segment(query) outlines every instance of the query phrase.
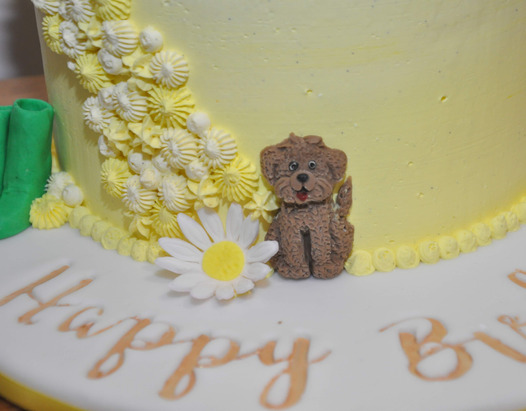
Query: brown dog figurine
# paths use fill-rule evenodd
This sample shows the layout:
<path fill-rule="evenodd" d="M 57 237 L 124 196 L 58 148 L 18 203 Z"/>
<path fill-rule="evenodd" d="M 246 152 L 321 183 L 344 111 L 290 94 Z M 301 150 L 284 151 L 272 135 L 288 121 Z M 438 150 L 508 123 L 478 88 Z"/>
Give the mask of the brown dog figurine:
<path fill-rule="evenodd" d="M 334 203 L 333 194 L 335 185 L 344 178 L 348 158 L 343 151 L 327 147 L 320 136 L 312 136 L 299 137 L 291 133 L 289 137 L 279 144 L 267 147 L 261 153 L 261 167 L 263 175 L 274 188 L 276 194 L 282 201 L 281 208 L 268 230 L 265 240 L 276 240 L 279 244 L 279 252 L 269 261 L 282 277 L 297 279 L 313 276 L 324 279 L 334 278 L 342 272 L 346 260 L 351 252 L 354 234 L 354 228 L 347 220 L 352 201 L 352 185 L 350 176 L 341 186 Z"/>

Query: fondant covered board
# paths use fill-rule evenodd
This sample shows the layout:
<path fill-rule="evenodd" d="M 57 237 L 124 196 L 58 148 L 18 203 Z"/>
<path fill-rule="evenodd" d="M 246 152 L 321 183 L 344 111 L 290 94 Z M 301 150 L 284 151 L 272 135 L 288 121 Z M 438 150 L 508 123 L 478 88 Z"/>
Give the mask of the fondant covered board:
<path fill-rule="evenodd" d="M 175 275 L 146 263 L 138 263 L 107 250 L 68 227 L 47 232 L 30 229 L 22 234 L 0 242 L 0 375 L 23 386 L 27 392 L 38 392 L 80 409 L 107 410 L 290 409 L 403 410 L 484 409 L 490 411 L 526 407 L 526 257 L 523 252 L 526 236 L 524 228 L 493 244 L 454 260 L 410 270 L 360 277 L 344 274 L 331 281 L 316 280 L 288 281 L 274 274 L 248 294 L 225 303 L 213 299 L 198 301 L 167 288 Z M 14 397 L 4 388 L 0 390 L 4 396 Z"/>

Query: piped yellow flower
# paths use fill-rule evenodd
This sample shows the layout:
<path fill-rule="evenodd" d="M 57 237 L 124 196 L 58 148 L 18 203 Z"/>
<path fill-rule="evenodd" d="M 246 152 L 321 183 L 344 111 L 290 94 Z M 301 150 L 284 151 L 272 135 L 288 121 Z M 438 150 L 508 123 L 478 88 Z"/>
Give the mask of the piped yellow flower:
<path fill-rule="evenodd" d="M 58 228 L 65 224 L 72 209 L 65 204 L 62 200 L 50 194 L 45 194 L 40 198 L 34 200 L 31 206 L 30 213 L 30 221 L 33 226 L 38 229 L 47 229 Z"/>
<path fill-rule="evenodd" d="M 186 88 L 182 88 L 174 90 L 158 86 L 149 91 L 148 101 L 151 115 L 153 119 L 164 127 L 184 128 L 186 124 L 186 119 L 193 110 L 194 105 L 189 92 Z"/>
<path fill-rule="evenodd" d="M 223 168 L 213 170 L 211 177 L 224 198 L 231 202 L 241 203 L 252 196 L 258 187 L 259 179 L 255 165 L 245 158 L 241 156 L 237 156 L 232 162 Z"/>
<path fill-rule="evenodd" d="M 122 198 L 125 188 L 126 182 L 131 175 L 126 161 L 114 158 L 108 158 L 101 164 L 101 183 L 106 192 L 115 198 Z"/>
<path fill-rule="evenodd" d="M 96 15 L 103 20 L 125 20 L 130 17 L 131 7 L 131 0 L 93 0 Z"/>
<path fill-rule="evenodd" d="M 177 221 L 177 213 L 172 212 L 164 205 L 159 200 L 152 206 L 150 221 L 151 219 L 151 226 L 156 233 L 161 237 L 180 238 L 182 237 L 182 234 L 179 225 Z"/>
<path fill-rule="evenodd" d="M 46 43 L 50 49 L 54 52 L 58 54 L 63 54 L 63 53 L 60 41 L 60 32 L 59 28 L 62 21 L 63 21 L 59 14 L 54 14 L 56 15 L 44 16 L 42 24 L 42 31 L 43 37 Z"/>
<path fill-rule="evenodd" d="M 109 77 L 100 64 L 95 53 L 86 53 L 81 55 L 76 59 L 76 63 L 74 65 L 74 70 L 81 85 L 93 94 L 97 94 L 99 90 L 106 87 L 110 87 L 112 83 Z"/>

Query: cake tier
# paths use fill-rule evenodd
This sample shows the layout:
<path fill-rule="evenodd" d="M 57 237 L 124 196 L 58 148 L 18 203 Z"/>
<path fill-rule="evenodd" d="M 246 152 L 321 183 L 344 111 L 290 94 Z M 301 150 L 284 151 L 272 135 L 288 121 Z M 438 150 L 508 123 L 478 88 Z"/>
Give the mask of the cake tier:
<path fill-rule="evenodd" d="M 126 218 L 124 201 L 111 197 L 100 185 L 101 164 L 107 159 L 99 153 L 99 133 L 84 125 L 83 103 L 102 88 L 125 81 L 131 82 L 144 100 L 153 122 L 162 127 L 186 127 L 186 116 L 193 111 L 206 113 L 214 129 L 227 131 L 236 141 L 237 152 L 259 169 L 259 153 L 265 146 L 282 141 L 291 131 L 299 135 L 320 135 L 329 146 L 343 150 L 348 155 L 348 174 L 353 177 L 354 199 L 350 220 L 356 228 L 354 259 L 347 265 L 357 274 L 415 265 L 418 261 L 435 262 L 437 257 L 448 258 L 504 235 L 526 217 L 521 197 L 526 193 L 526 124 L 524 113 L 526 106 L 526 6 L 525 0 L 461 2 L 437 1 L 357 1 L 325 0 L 257 1 L 133 0 L 129 9 L 127 0 L 93 3 L 93 28 L 103 20 L 129 19 L 137 33 L 161 35 L 164 51 L 176 51 L 188 65 L 188 79 L 172 88 L 189 95 L 179 113 L 182 118 L 172 120 L 159 114 L 159 102 L 148 87 L 164 88 L 168 77 L 156 72 L 152 58 L 157 52 L 146 53 L 145 44 L 135 38 L 134 52 L 123 51 L 124 70 L 117 74 L 104 74 L 98 89 L 88 82 L 78 56 L 57 55 L 44 46 L 45 70 L 50 99 L 57 112 L 56 137 L 60 162 L 84 191 L 87 207 L 95 214 L 127 230 L 134 216 Z M 112 47 L 102 25 L 102 39 L 96 28 L 88 32 L 84 55 L 94 55 L 102 47 Z M 142 151 L 148 161 L 162 151 L 151 144 L 131 145 L 117 152 L 117 157 L 126 160 L 126 150 Z M 247 182 L 248 195 L 237 198 L 226 190 L 221 198 L 227 202 L 237 200 L 246 206 L 258 188 Z M 125 12 L 119 14 L 103 13 L 101 3 Z M 143 231 L 139 236 L 155 240 L 159 233 Z M 127 120 L 121 109 L 115 116 L 128 124 L 137 120 Z M 171 170 L 189 180 L 183 171 Z M 111 142 L 111 132 L 104 132 Z"/>

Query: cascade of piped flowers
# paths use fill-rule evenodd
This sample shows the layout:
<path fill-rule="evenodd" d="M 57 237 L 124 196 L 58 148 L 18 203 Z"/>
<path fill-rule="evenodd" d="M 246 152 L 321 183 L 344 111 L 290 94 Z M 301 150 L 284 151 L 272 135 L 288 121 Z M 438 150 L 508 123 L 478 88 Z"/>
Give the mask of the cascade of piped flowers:
<path fill-rule="evenodd" d="M 162 34 L 152 26 L 138 28 L 131 18 L 131 0 L 33 0 L 34 5 L 43 15 L 42 22 L 43 38 L 51 50 L 68 58 L 67 66 L 71 69 L 81 86 L 91 94 L 84 102 L 82 108 L 85 125 L 96 140 L 103 160 L 101 167 L 101 185 L 109 195 L 122 201 L 131 222 L 128 228 L 135 239 L 157 244 L 157 239 L 168 235 L 181 236 L 176 217 L 180 212 L 196 219 L 198 210 L 203 207 L 214 208 L 236 202 L 254 219 L 269 222 L 269 216 L 278 208 L 274 196 L 262 184 L 255 165 L 239 154 L 236 141 L 230 133 L 213 126 L 207 114 L 196 110 L 194 99 L 188 86 L 189 66 L 184 54 L 166 47 Z"/>

